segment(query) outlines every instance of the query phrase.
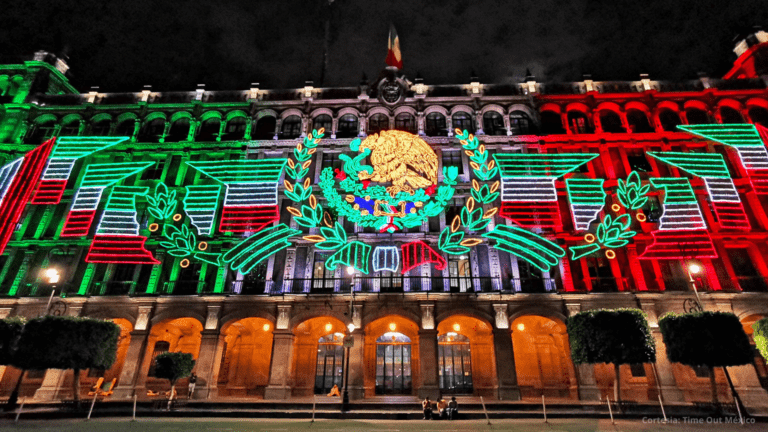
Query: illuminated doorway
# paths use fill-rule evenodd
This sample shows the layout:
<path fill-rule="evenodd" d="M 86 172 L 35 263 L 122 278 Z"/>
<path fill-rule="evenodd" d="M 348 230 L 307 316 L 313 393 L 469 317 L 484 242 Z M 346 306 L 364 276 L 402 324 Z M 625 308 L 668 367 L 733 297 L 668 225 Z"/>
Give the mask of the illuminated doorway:
<path fill-rule="evenodd" d="M 335 384 L 340 389 L 342 388 L 343 374 L 343 365 L 344 353 L 342 344 L 344 336 L 342 333 L 334 333 L 321 337 L 318 341 L 318 346 L 315 381 L 315 394 L 328 394 Z"/>
<path fill-rule="evenodd" d="M 438 346 L 439 362 L 438 366 L 439 376 L 439 384 L 441 392 L 451 394 L 473 394 L 472 371 L 470 341 L 468 337 L 454 332 L 450 332 L 445 334 L 438 336 Z"/>
<path fill-rule="evenodd" d="M 387 332 L 376 340 L 377 359 L 376 364 L 376 394 L 410 394 L 412 390 L 411 361 L 411 339 L 402 333 L 396 332 Z"/>

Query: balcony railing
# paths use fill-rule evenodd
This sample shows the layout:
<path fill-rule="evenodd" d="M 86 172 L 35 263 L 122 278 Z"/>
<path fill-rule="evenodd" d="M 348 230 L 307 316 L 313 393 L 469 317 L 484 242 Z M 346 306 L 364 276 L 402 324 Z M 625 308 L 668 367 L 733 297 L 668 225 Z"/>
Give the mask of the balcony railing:
<path fill-rule="evenodd" d="M 103 281 L 95 284 L 88 294 L 95 295 L 113 296 L 120 295 L 128 295 L 133 293 L 135 289 L 135 282 L 131 281 Z"/>
<path fill-rule="evenodd" d="M 196 280 L 178 280 L 174 281 L 169 281 L 165 283 L 161 294 L 186 295 L 195 295 L 203 292 L 206 284 L 202 281 Z"/>

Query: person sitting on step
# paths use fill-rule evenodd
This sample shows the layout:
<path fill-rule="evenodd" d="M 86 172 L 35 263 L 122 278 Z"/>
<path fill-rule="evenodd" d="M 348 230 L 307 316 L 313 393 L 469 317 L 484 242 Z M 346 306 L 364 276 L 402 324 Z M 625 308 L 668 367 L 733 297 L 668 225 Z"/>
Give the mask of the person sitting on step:
<path fill-rule="evenodd" d="M 423 418 L 424 420 L 428 419 L 432 420 L 432 404 L 428 396 L 422 403 L 424 417 Z"/>
<path fill-rule="evenodd" d="M 438 415 L 440 419 L 447 419 L 447 409 L 448 405 L 444 399 L 440 399 L 437 404 Z"/>
<path fill-rule="evenodd" d="M 334 385 L 330 392 L 327 396 L 330 397 L 337 396 L 341 396 L 340 391 L 337 385 Z"/>
<path fill-rule="evenodd" d="M 452 397 L 450 402 L 448 404 L 448 415 L 450 420 L 453 420 L 457 418 L 458 414 L 458 404 L 455 397 Z"/>

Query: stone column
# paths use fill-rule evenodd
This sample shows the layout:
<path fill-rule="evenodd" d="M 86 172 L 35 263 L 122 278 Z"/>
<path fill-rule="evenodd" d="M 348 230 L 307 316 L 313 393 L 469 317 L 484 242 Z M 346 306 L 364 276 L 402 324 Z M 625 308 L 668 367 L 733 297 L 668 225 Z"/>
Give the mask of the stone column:
<path fill-rule="evenodd" d="M 419 400 L 428 397 L 433 400 L 437 400 L 440 396 L 440 392 L 438 384 L 437 359 L 438 352 L 437 345 L 437 330 L 419 330 L 419 355 L 420 371 L 422 384 L 418 391 Z"/>
<path fill-rule="evenodd" d="M 349 396 L 351 400 L 361 399 L 364 398 L 364 372 L 365 368 L 364 355 L 364 347 L 365 335 L 361 328 L 357 328 L 352 334 L 354 341 L 354 346 L 350 349 L 349 368 Z"/>
<path fill-rule="evenodd" d="M 656 349 L 656 361 L 655 366 L 662 398 L 666 402 L 685 402 L 683 391 L 678 387 L 674 376 L 672 364 L 668 361 L 666 350 L 666 346 L 663 341 L 661 332 L 656 324 L 656 327 L 651 327 L 651 331 L 654 338 Z"/>
<path fill-rule="evenodd" d="M 273 346 L 271 358 L 269 384 L 265 390 L 265 399 L 286 399 L 291 396 L 291 388 L 289 384 L 294 336 L 290 330 L 286 329 L 278 330 L 276 329 L 273 334 Z"/>
<path fill-rule="evenodd" d="M 497 377 L 498 381 L 498 400 L 521 400 L 521 394 L 517 380 L 513 344 L 511 334 L 508 328 L 497 328 L 493 329 L 493 335 Z"/>
<path fill-rule="evenodd" d="M 594 370 L 594 365 L 590 364 L 582 364 L 580 365 L 575 365 L 578 385 L 578 394 L 579 400 L 588 400 L 595 401 L 600 400 L 600 393 L 597 387 Z"/>
<path fill-rule="evenodd" d="M 118 381 L 113 397 L 115 400 L 131 398 L 134 394 L 134 386 L 141 366 L 143 355 L 146 349 L 146 345 L 149 333 L 147 330 L 143 330 L 137 331 L 130 332 L 131 338 Z"/>
<path fill-rule="evenodd" d="M 755 368 L 753 364 L 750 364 L 741 366 L 727 367 L 736 390 L 745 406 L 749 408 L 760 408 L 764 409 L 768 407 L 768 394 L 764 388 L 760 384 Z"/>
<path fill-rule="evenodd" d="M 218 395 L 217 382 L 219 369 L 224 347 L 224 336 L 218 329 L 212 330 L 207 329 L 202 332 L 200 349 L 195 368 L 198 379 L 195 390 L 194 399 L 209 399 Z"/>
<path fill-rule="evenodd" d="M 41 387 L 37 389 L 34 395 L 34 399 L 38 401 L 51 401 L 56 399 L 57 397 L 65 376 L 65 370 L 57 369 L 47 369 Z M 79 316 L 83 307 L 82 301 L 77 303 L 68 303 L 66 315 L 69 316 Z"/>
<path fill-rule="evenodd" d="M 145 353 L 149 333 L 148 329 L 148 325 L 152 309 L 151 305 L 146 306 L 139 306 L 139 312 L 134 326 L 134 330 L 131 333 L 131 338 L 118 381 L 117 386 L 114 391 L 114 399 L 121 399 L 133 397 L 137 378 L 141 370 L 142 362 Z"/>

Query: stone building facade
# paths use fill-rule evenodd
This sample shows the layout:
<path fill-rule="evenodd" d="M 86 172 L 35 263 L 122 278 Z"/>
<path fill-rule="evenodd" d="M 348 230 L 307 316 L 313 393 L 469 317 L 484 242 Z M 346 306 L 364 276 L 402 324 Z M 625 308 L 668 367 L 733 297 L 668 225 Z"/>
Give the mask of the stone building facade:
<path fill-rule="evenodd" d="M 251 89 L 240 91 L 163 92 L 147 87 L 136 93 L 77 92 L 67 81 L 67 64 L 42 51 L 23 65 L 0 65 L 0 144 L 5 206 L 9 213 L 0 263 L 0 315 L 33 317 L 47 313 L 112 319 L 122 328 L 117 361 L 110 370 L 83 373 L 83 390 L 100 378 L 116 381 L 114 399 L 142 397 L 167 385 L 151 376 L 152 358 L 162 351 L 189 351 L 196 359 L 197 399 L 291 399 L 326 393 L 343 378 L 344 336 L 350 336 L 349 387 L 352 399 L 394 394 L 429 396 L 465 394 L 512 400 L 546 397 L 591 402 L 612 391 L 613 371 L 608 365 L 573 366 L 564 320 L 578 311 L 632 306 L 647 312 L 658 350 L 656 364 L 621 366 L 623 398 L 638 401 L 696 402 L 709 400 L 708 375 L 703 371 L 667 362 L 657 322 L 660 315 L 689 309 L 696 285 L 705 309 L 735 312 L 750 334 L 752 322 L 768 315 L 768 202 L 759 160 L 753 163 L 727 134 L 746 133 L 768 145 L 768 93 L 765 72 L 753 60 L 768 47 L 765 33 L 757 33 L 737 46 L 738 61 L 726 79 L 701 78 L 687 82 L 663 82 L 644 76 L 633 82 L 538 83 L 532 76 L 520 84 L 430 85 L 387 68 L 379 81 L 346 88 Z M 372 137 L 398 130 L 434 151 L 436 183 L 416 191 L 414 202 L 381 207 L 361 190 L 341 183 L 349 178 L 365 183 L 365 162 L 379 169 L 374 156 L 358 160 L 362 169 L 349 168 Z M 768 406 L 768 370 L 757 354 L 754 364 L 730 369 L 747 406 Z M 25 375 L 22 393 L 41 401 L 68 398 L 72 374 L 50 369 Z M 627 215 L 628 244 L 608 246 L 597 230 L 607 217 Z M 32 187 L 13 189 L 15 163 L 32 167 L 35 148 L 49 152 Z M 635 180 L 650 190 L 637 209 L 622 201 L 618 189 Z M 287 243 L 254 251 L 262 233 L 291 233 Z M 358 215 L 332 200 L 324 181 L 345 192 Z M 0 393 L 9 393 L 21 372 L 3 368 Z M 435 213 L 407 223 L 406 218 L 447 196 Z M 720 370 L 716 376 L 722 399 L 731 398 Z M 705 174 L 701 164 L 721 167 L 717 174 Z M 421 161 L 406 161 L 403 153 L 394 155 L 410 169 Z M 693 262 L 704 270 L 695 277 L 688 271 Z M 294 196 L 313 187 L 310 199 Z M 331 235 L 344 237 L 325 249 Z M 727 188 L 728 200 L 712 190 Z M 468 243 L 450 240 L 458 232 Z"/>

